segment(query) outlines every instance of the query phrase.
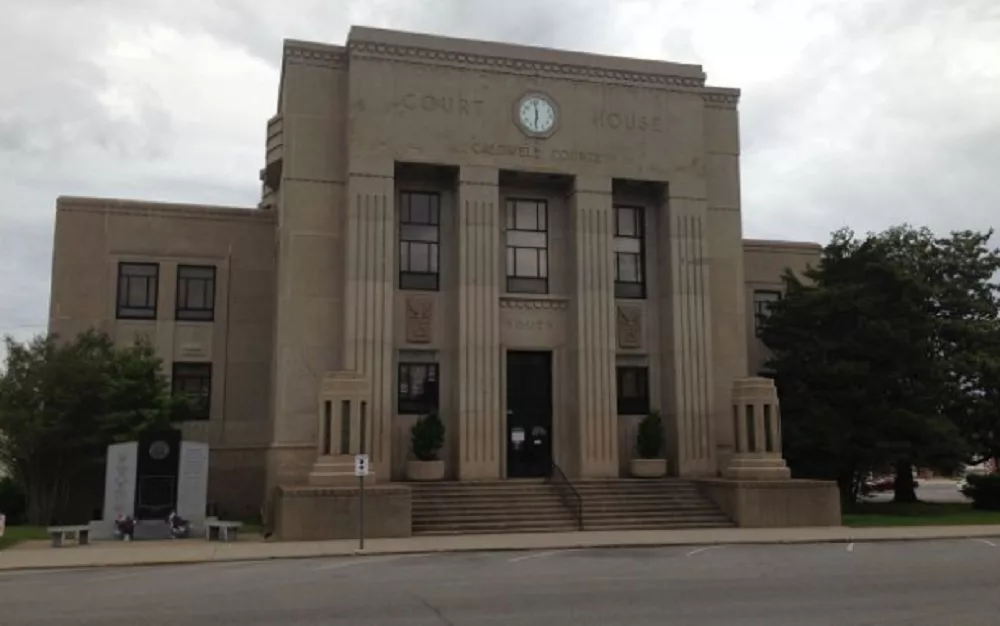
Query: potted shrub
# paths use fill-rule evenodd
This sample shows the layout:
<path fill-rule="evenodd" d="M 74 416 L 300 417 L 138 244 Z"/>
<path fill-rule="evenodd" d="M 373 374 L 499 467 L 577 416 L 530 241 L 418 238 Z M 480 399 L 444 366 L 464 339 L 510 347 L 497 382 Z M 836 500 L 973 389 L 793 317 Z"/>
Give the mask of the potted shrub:
<path fill-rule="evenodd" d="M 411 427 L 411 447 L 413 459 L 406 462 L 406 475 L 408 480 L 417 481 L 432 481 L 444 479 L 444 462 L 438 458 L 438 454 L 444 442 L 444 426 L 437 412 L 432 412 L 422 417 Z"/>
<path fill-rule="evenodd" d="M 643 478 L 656 478 L 663 477 L 666 473 L 666 459 L 661 456 L 664 443 L 660 415 L 656 412 L 651 412 L 643 418 L 639 425 L 636 440 L 636 450 L 638 457 L 630 459 L 630 472 L 634 477 Z"/>

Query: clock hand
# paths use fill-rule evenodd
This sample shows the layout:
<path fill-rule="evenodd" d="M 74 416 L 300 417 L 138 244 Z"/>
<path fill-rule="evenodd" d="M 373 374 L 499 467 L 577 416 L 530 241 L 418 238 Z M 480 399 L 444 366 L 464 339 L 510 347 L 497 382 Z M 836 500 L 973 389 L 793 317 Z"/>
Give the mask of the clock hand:
<path fill-rule="evenodd" d="M 537 130 L 538 126 L 538 117 L 539 113 L 538 108 L 538 104 L 536 101 L 534 104 L 534 125 Z"/>

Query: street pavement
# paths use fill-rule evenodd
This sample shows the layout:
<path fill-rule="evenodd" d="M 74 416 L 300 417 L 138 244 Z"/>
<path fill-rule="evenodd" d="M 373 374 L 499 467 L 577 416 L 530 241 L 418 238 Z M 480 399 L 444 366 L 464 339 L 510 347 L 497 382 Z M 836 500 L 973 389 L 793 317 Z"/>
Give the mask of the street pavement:
<path fill-rule="evenodd" d="M 957 481 L 950 479 L 918 479 L 918 487 L 915 494 L 921 501 L 933 503 L 967 503 L 972 502 L 957 487 Z M 867 500 L 873 502 L 887 502 L 893 499 L 893 492 L 889 492 L 874 494 Z"/>
<path fill-rule="evenodd" d="M 122 568 L 0 572 L 0 622 L 5 626 L 99 625 L 103 626 L 298 625 L 424 625 L 481 626 L 505 624 L 557 626 L 666 625 L 732 626 L 906 625 L 995 626 L 1000 612 L 1000 539 L 975 538 L 917 542 L 841 543 L 798 545 L 725 545 L 409 554 Z"/>

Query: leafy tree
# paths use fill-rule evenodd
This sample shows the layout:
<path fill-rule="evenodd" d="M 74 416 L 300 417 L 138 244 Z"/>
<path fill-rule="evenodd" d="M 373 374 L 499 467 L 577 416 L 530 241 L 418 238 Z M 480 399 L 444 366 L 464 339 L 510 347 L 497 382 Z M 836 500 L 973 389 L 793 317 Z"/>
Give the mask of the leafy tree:
<path fill-rule="evenodd" d="M 89 330 L 68 341 L 62 341 L 54 335 L 43 335 L 23 344 L 6 337 L 7 358 L 0 379 L 0 460 L 23 486 L 27 495 L 29 524 L 46 524 L 61 521 L 66 517 L 70 493 L 76 479 L 99 467 L 109 444 L 134 438 L 146 429 L 169 425 L 172 414 L 187 405 L 172 398 L 158 357 L 150 343 L 142 341 L 128 347 L 116 347 L 107 335 Z"/>
<path fill-rule="evenodd" d="M 985 247 L 992 233 L 961 232 L 937 239 L 928 230 L 902 226 L 858 240 L 848 229 L 835 233 L 818 266 L 806 272 L 804 282 L 786 272 L 786 298 L 774 304 L 761 336 L 773 353 L 771 362 L 782 397 L 786 456 L 798 475 L 838 480 L 844 501 L 855 500 L 862 477 L 869 471 L 893 467 L 896 473 L 896 500 L 916 500 L 911 470 L 913 464 L 950 469 L 971 453 L 968 434 L 977 430 L 988 440 L 998 431 L 989 422 L 991 359 L 987 341 L 997 339 L 996 288 L 988 281 L 1000 267 L 1000 254 Z"/>

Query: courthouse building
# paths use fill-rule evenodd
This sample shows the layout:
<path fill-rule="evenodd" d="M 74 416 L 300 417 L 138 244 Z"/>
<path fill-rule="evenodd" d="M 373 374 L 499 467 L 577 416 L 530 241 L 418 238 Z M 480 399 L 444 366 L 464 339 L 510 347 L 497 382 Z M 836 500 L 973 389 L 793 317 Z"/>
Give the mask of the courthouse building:
<path fill-rule="evenodd" d="M 450 481 L 498 481 L 549 475 L 553 462 L 573 483 L 627 476 L 638 421 L 651 410 L 662 414 L 669 473 L 682 479 L 724 478 L 736 452 L 781 454 L 777 405 L 762 434 L 735 414 L 734 388 L 760 372 L 765 357 L 754 328 L 780 290 L 783 269 L 801 270 L 820 255 L 818 244 L 743 239 L 737 89 L 708 86 L 701 66 L 621 58 L 353 27 L 344 46 L 285 41 L 275 117 L 266 121 L 259 205 L 241 208 L 63 196 L 57 201 L 50 329 L 65 335 L 96 326 L 125 343 L 147 335 L 165 360 L 174 389 L 198 399 L 194 418 L 183 425 L 184 435 L 211 445 L 210 498 L 231 515 L 246 515 L 284 489 L 339 485 L 354 452 L 370 453 L 375 486 L 401 489 L 410 452 L 409 429 L 419 416 L 437 410 L 447 429 L 441 457 Z"/>

